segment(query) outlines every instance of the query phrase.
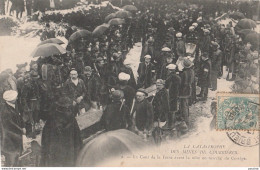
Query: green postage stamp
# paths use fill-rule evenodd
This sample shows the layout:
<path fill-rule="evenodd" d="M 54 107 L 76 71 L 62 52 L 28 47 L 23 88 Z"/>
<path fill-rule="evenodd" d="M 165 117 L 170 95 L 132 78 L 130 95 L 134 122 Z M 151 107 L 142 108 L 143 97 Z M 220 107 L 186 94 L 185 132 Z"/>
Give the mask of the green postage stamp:
<path fill-rule="evenodd" d="M 226 93 L 218 93 L 217 96 L 217 114 L 216 129 L 219 130 L 259 130 L 259 94 L 246 94 Z"/>

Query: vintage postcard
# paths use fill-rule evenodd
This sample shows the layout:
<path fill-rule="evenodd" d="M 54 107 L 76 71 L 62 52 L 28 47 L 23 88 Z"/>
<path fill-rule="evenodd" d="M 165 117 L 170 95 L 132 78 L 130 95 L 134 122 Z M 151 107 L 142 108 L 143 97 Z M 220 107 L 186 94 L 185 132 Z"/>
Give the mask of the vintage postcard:
<path fill-rule="evenodd" d="M 209 0 L 0 0 L 0 102 L 1 168 L 18 167 L 22 168 L 31 167 L 136 167 L 249 167 L 257 169 L 260 165 L 259 140 L 260 125 L 259 104 L 259 57 L 260 37 L 259 0 L 223 0 L 219 1 Z"/>

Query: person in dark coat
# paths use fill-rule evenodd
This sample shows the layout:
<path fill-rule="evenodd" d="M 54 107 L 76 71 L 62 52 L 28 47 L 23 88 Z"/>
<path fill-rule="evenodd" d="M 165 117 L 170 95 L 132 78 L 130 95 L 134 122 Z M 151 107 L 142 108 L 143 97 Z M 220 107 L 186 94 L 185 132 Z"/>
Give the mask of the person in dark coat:
<path fill-rule="evenodd" d="M 84 82 L 88 93 L 91 101 L 94 105 L 98 106 L 99 104 L 100 99 L 100 95 L 101 81 L 99 77 L 94 74 L 92 68 L 90 66 L 86 66 L 84 69 L 84 75 L 82 75 L 82 79 Z"/>
<path fill-rule="evenodd" d="M 222 53 L 219 49 L 219 45 L 215 42 L 212 43 L 213 48 L 213 52 L 211 58 L 210 58 L 212 66 L 211 71 L 211 76 L 210 74 L 211 79 L 211 83 L 212 91 L 218 90 L 217 89 L 217 82 L 218 74 L 220 71 L 222 59 Z"/>
<path fill-rule="evenodd" d="M 168 73 L 168 71 L 167 66 L 171 64 L 173 64 L 173 57 L 174 59 L 173 55 L 169 54 L 168 56 L 167 54 L 166 62 L 167 63 L 163 64 L 160 72 L 160 77 L 159 78 L 163 80 L 166 80 Z"/>
<path fill-rule="evenodd" d="M 1 107 L 1 117 L 0 121 L 1 127 L 1 154 L 5 155 L 6 165 L 4 166 L 8 167 L 15 166 L 19 166 L 18 158 L 22 152 L 23 148 L 23 142 L 22 135 L 26 133 L 25 129 L 24 128 L 22 119 L 21 115 L 18 111 L 16 104 L 16 101 L 18 93 L 13 90 L 9 90 L 4 92 L 3 97 L 5 101 L 5 102 Z"/>
<path fill-rule="evenodd" d="M 169 101 L 169 94 L 166 88 L 165 87 L 165 81 L 161 79 L 159 79 L 156 81 L 156 85 L 157 91 L 156 93 L 152 105 L 153 103 L 154 113 L 154 120 L 156 123 L 159 119 L 160 122 L 166 122 L 166 124 L 161 128 L 165 129 L 168 129 L 169 127 L 169 114 L 170 110 Z"/>
<path fill-rule="evenodd" d="M 73 104 L 75 107 L 75 113 L 83 113 L 89 109 L 90 109 L 90 101 L 88 93 L 84 82 L 82 79 L 78 78 L 78 74 L 76 70 L 72 69 L 70 73 L 70 79 L 69 79 L 65 82 L 64 89 L 64 93 L 65 93 L 73 100 Z"/>
<path fill-rule="evenodd" d="M 5 0 L 0 0 L 0 15 L 5 15 Z"/>
<path fill-rule="evenodd" d="M 177 39 L 176 44 L 176 49 L 177 57 L 181 57 L 185 55 L 186 50 L 185 47 L 185 43 L 183 39 L 181 31 L 180 33 L 179 31 L 176 35 Z"/>
<path fill-rule="evenodd" d="M 40 166 L 45 167 L 70 167 L 74 166 L 79 152 L 83 144 L 81 137 L 80 130 L 77 122 L 74 116 L 73 109 L 73 101 L 69 97 L 62 96 L 58 100 L 53 107 L 52 112 L 52 118 L 47 120 L 42 132 L 42 137 L 41 146 L 42 144 L 41 153 L 41 157 Z"/>
<path fill-rule="evenodd" d="M 131 109 L 131 113 L 133 116 L 133 120 L 135 127 L 136 130 L 139 131 L 144 132 L 150 132 L 153 126 L 153 116 L 154 116 L 152 103 L 147 100 L 146 98 L 147 94 L 145 90 L 143 89 L 138 89 L 137 93 L 136 94 L 136 99 L 134 105 Z"/>
<path fill-rule="evenodd" d="M 151 57 L 150 55 L 146 55 L 145 57 L 145 61 L 140 63 L 137 71 L 138 75 L 138 87 L 142 88 L 146 88 L 151 86 L 152 84 L 153 72 L 152 74 L 153 70 L 153 64 L 151 62 Z"/>
<path fill-rule="evenodd" d="M 198 80 L 198 86 L 202 88 L 201 89 L 199 96 L 198 94 L 198 97 L 201 97 L 202 102 L 203 101 L 207 100 L 208 93 L 208 89 L 210 86 L 210 76 L 211 68 L 211 64 L 208 57 L 208 53 L 203 53 L 202 58 L 202 62 L 199 69 Z"/>
<path fill-rule="evenodd" d="M 194 80 L 192 69 L 191 71 L 192 63 L 189 59 L 186 59 L 186 57 L 183 61 L 183 69 L 180 74 L 181 81 L 181 85 L 179 97 L 180 101 L 180 113 L 181 119 L 185 122 L 188 127 L 189 124 L 189 101 L 191 94 L 192 90 L 191 86 L 193 78 Z"/>
<path fill-rule="evenodd" d="M 128 107 L 126 105 L 124 99 L 124 95 L 122 91 L 120 90 L 114 90 L 116 91 L 112 92 L 112 103 L 108 105 L 107 105 L 101 118 L 101 124 L 105 129 L 107 131 L 115 130 L 120 129 L 126 129 L 127 127 L 130 123 L 130 111 Z"/>
<path fill-rule="evenodd" d="M 119 81 L 117 85 L 116 89 L 123 91 L 125 98 L 125 104 L 129 107 L 127 108 L 131 108 L 133 104 L 133 100 L 135 96 L 136 92 L 136 90 L 132 87 L 128 85 L 128 81 L 130 80 L 130 75 L 123 72 L 121 72 L 118 77 Z"/>
<path fill-rule="evenodd" d="M 68 27 L 65 34 L 65 37 L 68 41 L 70 37 L 74 32 L 78 31 L 77 30 L 76 26 L 71 26 L 73 27 Z"/>
<path fill-rule="evenodd" d="M 53 38 L 57 37 L 55 35 L 55 31 L 50 29 L 50 26 L 48 22 L 45 27 L 44 31 L 43 31 L 41 36 L 40 39 L 42 41 L 52 38 Z"/>
<path fill-rule="evenodd" d="M 210 45 L 211 41 L 210 32 L 208 29 L 203 29 L 204 35 L 203 34 L 202 39 L 199 43 L 199 46 L 201 51 L 209 53 Z"/>
<path fill-rule="evenodd" d="M 169 127 L 173 127 L 174 120 L 173 120 L 175 112 L 178 110 L 178 101 L 180 88 L 181 84 L 181 80 L 180 76 L 176 74 L 176 65 L 172 64 L 167 65 L 168 73 L 165 84 L 166 89 L 170 90 L 169 91 L 169 96 L 170 112 Z"/>

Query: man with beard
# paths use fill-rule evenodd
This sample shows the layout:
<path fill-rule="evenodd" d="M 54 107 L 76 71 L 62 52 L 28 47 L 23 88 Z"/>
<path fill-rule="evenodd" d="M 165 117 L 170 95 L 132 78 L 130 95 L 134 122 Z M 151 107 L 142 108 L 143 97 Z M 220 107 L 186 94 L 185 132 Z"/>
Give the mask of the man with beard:
<path fill-rule="evenodd" d="M 80 134 L 80 130 L 77 122 L 74 116 L 73 109 L 73 101 L 69 97 L 61 96 L 55 104 L 53 108 L 52 118 L 48 119 L 43 129 L 42 136 L 42 140 L 41 159 L 40 166 L 49 167 L 70 167 L 75 166 L 75 162 L 77 158 L 79 152 L 83 144 Z"/>
<path fill-rule="evenodd" d="M 167 90 L 165 87 L 165 81 L 161 79 L 159 79 L 156 81 L 156 85 L 157 91 L 154 98 L 153 102 L 154 114 L 154 121 L 164 122 L 165 123 L 163 127 L 161 128 L 165 129 L 168 129 L 169 127 L 169 114 L 170 110 L 169 101 L 169 95 Z"/>
<path fill-rule="evenodd" d="M 5 102 L 1 107 L 1 117 L 0 121 L 1 127 L 1 153 L 5 156 L 6 164 L 5 166 L 8 167 L 19 166 L 18 163 L 18 158 L 19 156 L 22 152 L 23 148 L 23 144 L 22 135 L 26 133 L 26 131 L 23 127 L 23 123 L 22 118 L 18 110 L 16 105 L 16 101 L 18 93 L 16 91 L 12 90 L 4 91 L 3 98 Z"/>
<path fill-rule="evenodd" d="M 132 119 L 133 117 L 134 130 L 145 135 L 150 132 L 153 126 L 153 108 L 152 103 L 151 103 L 146 99 L 147 93 L 144 89 L 138 89 L 137 93 L 136 94 L 136 100 L 134 104 L 134 106 L 132 106 L 131 111 Z"/>
<path fill-rule="evenodd" d="M 86 66 L 84 69 L 84 74 L 82 75 L 82 79 L 84 82 L 88 93 L 90 97 L 91 102 L 96 106 L 99 106 L 100 96 L 100 91 L 101 81 L 99 77 L 94 74 L 91 67 L 90 66 Z"/>
<path fill-rule="evenodd" d="M 90 101 L 89 96 L 88 96 L 86 87 L 83 80 L 78 78 L 78 74 L 76 70 L 72 69 L 70 72 L 70 79 L 69 79 L 65 82 L 64 89 L 64 93 L 65 93 L 73 100 L 73 104 L 75 107 L 75 113 L 83 113 L 89 109 L 90 107 Z"/>
<path fill-rule="evenodd" d="M 207 99 L 208 93 L 208 89 L 210 85 L 210 76 L 211 68 L 211 64 L 208 57 L 208 53 L 204 52 L 202 56 L 202 60 L 200 65 L 198 77 L 198 86 L 202 87 L 201 88 L 200 94 L 197 96 L 202 98 L 201 99 L 202 101 L 206 101 Z"/>
<path fill-rule="evenodd" d="M 174 117 L 175 113 L 178 109 L 178 101 L 180 88 L 181 84 L 181 80 L 180 76 L 176 74 L 176 65 L 174 64 L 170 64 L 167 66 L 168 72 L 168 73 L 165 84 L 166 89 L 170 90 L 169 91 L 169 102 L 170 106 L 169 121 L 169 127 L 172 128 L 173 126 Z"/>

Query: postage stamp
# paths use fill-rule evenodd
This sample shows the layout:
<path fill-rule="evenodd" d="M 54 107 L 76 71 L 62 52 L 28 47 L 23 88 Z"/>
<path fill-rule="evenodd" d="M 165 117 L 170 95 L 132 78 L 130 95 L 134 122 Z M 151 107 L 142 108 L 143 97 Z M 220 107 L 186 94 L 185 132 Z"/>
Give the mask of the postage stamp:
<path fill-rule="evenodd" d="M 259 130 L 259 95 L 257 94 L 246 94 L 224 93 L 218 93 L 217 96 L 217 114 L 216 129 L 219 130 L 246 130 L 250 131 Z"/>

